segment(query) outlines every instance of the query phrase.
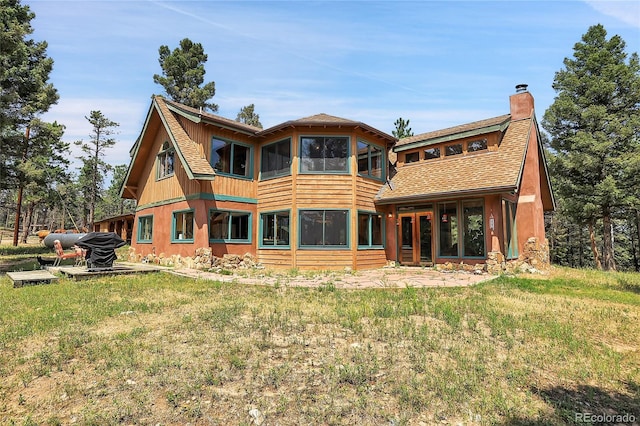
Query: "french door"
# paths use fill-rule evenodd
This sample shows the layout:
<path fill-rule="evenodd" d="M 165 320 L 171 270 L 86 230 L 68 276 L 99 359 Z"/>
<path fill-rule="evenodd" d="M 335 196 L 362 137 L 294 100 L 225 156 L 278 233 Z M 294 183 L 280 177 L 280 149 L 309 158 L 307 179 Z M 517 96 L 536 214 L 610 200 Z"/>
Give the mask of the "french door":
<path fill-rule="evenodd" d="M 417 213 L 403 213 L 399 215 L 399 230 L 401 247 L 400 248 L 400 263 L 404 265 L 429 265 L 433 264 L 433 256 L 432 219 L 433 215 L 432 212 L 421 212 Z"/>

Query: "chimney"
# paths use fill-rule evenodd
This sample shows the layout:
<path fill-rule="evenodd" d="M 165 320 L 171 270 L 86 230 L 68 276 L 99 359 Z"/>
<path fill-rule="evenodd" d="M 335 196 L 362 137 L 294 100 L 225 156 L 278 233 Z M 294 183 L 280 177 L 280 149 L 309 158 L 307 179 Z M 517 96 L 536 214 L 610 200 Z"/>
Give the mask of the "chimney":
<path fill-rule="evenodd" d="M 534 105 L 534 101 L 533 97 L 527 89 L 529 85 L 525 84 L 519 84 L 515 86 L 516 93 L 510 96 L 510 112 L 512 121 L 531 117 L 533 113 Z"/>

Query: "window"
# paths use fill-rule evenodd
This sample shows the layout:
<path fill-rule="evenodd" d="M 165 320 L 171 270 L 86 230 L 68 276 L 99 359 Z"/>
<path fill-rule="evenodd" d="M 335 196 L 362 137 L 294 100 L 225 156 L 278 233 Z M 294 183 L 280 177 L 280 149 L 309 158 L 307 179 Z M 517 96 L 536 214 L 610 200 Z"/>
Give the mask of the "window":
<path fill-rule="evenodd" d="M 248 212 L 237 212 L 227 211 L 211 210 L 209 216 L 209 236 L 210 240 L 221 240 L 227 242 L 250 242 L 250 218 L 251 214 Z"/>
<path fill-rule="evenodd" d="M 251 167 L 250 163 L 251 155 L 251 147 L 234 142 L 221 140 L 214 138 L 212 141 L 212 158 L 211 163 L 216 171 L 225 174 L 242 177 L 251 177 Z"/>
<path fill-rule="evenodd" d="M 300 167 L 301 172 L 348 172 L 348 155 L 349 137 L 301 137 L 300 150 L 300 158 L 301 162 Z"/>
<path fill-rule="evenodd" d="M 439 219 L 439 255 L 443 257 L 458 257 L 458 230 L 457 207 L 457 203 L 442 203 L 438 205 Z"/>
<path fill-rule="evenodd" d="M 413 152 L 405 154 L 405 163 L 411 163 L 419 161 L 419 152 Z"/>
<path fill-rule="evenodd" d="M 194 213 L 192 209 L 188 211 L 173 212 L 173 223 L 172 242 L 193 242 L 194 238 Z"/>
<path fill-rule="evenodd" d="M 504 252 L 507 259 L 511 259 L 518 258 L 519 254 L 518 247 L 517 229 L 516 218 L 516 204 L 507 200 L 503 200 L 503 223 L 504 229 L 503 229 L 505 238 L 504 245 L 505 245 Z"/>
<path fill-rule="evenodd" d="M 431 159 L 440 158 L 440 150 L 439 146 L 434 148 L 429 148 L 424 150 L 424 156 L 425 160 Z"/>
<path fill-rule="evenodd" d="M 362 248 L 371 247 L 382 247 L 383 243 L 383 219 L 381 214 L 377 213 L 358 212 L 358 246 Z"/>
<path fill-rule="evenodd" d="M 163 144 L 162 149 L 158 155 L 157 160 L 157 178 L 160 179 L 170 176 L 174 174 L 174 157 L 175 151 L 169 142 L 165 141 Z"/>
<path fill-rule="evenodd" d="M 261 245 L 265 247 L 275 247 L 286 248 L 290 246 L 289 237 L 290 216 L 289 212 L 275 212 L 273 213 L 265 213 L 261 214 Z"/>
<path fill-rule="evenodd" d="M 484 209 L 482 199 L 475 201 L 466 201 L 462 203 L 463 223 L 463 237 L 464 245 L 463 256 L 468 257 L 485 257 Z"/>
<path fill-rule="evenodd" d="M 477 140 L 469 142 L 468 141 L 467 148 L 467 152 L 475 152 L 488 149 L 487 148 L 487 140 L 485 139 L 480 139 L 482 140 Z"/>
<path fill-rule="evenodd" d="M 455 144 L 449 145 L 445 147 L 445 156 L 450 156 L 455 155 L 462 154 L 463 150 L 463 147 L 461 143 L 457 144 Z"/>
<path fill-rule="evenodd" d="M 291 143 L 289 138 L 281 141 L 263 146 L 261 153 L 261 178 L 263 179 L 275 176 L 285 175 L 290 173 L 291 157 Z"/>
<path fill-rule="evenodd" d="M 358 169 L 358 173 L 367 176 L 379 179 L 383 179 L 383 150 L 378 146 L 362 141 L 357 141 Z"/>
<path fill-rule="evenodd" d="M 348 210 L 300 210 L 300 247 L 348 247 Z"/>
<path fill-rule="evenodd" d="M 144 216 L 138 218 L 138 227 L 137 238 L 138 242 L 152 242 L 153 232 L 153 216 L 152 215 L 148 216 Z"/>

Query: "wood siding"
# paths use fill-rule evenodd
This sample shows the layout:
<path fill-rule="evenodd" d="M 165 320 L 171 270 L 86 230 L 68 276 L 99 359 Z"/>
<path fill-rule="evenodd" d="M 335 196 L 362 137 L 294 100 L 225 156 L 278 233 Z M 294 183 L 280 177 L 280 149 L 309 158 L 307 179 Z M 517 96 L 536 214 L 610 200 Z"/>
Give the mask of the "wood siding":
<path fill-rule="evenodd" d="M 296 191 L 296 203 L 298 208 L 351 208 L 353 203 L 352 175 L 312 175 L 300 174 L 297 176 Z"/>
<path fill-rule="evenodd" d="M 296 262 L 295 266 L 301 269 L 318 270 L 331 270 L 349 268 L 353 268 L 352 257 L 353 253 L 349 250 L 298 250 L 296 253 Z"/>
<path fill-rule="evenodd" d="M 259 205 L 261 211 L 271 211 L 289 209 L 293 208 L 293 193 L 292 189 L 293 185 L 293 180 L 292 176 L 280 177 L 258 182 L 257 187 L 257 196 Z"/>
<path fill-rule="evenodd" d="M 356 269 L 371 269 L 378 268 L 383 266 L 387 264 L 387 259 L 386 254 L 384 249 L 378 249 L 374 250 L 361 250 L 357 252 L 356 259 Z"/>

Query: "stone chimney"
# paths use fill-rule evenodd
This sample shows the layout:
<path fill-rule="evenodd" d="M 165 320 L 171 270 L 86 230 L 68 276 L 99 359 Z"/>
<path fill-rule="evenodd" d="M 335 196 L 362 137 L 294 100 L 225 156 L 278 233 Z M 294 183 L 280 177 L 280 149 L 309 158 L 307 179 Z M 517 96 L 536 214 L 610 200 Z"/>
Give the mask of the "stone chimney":
<path fill-rule="evenodd" d="M 512 120 L 516 120 L 531 117 L 534 109 L 534 101 L 533 97 L 527 89 L 528 85 L 526 84 L 518 84 L 516 87 L 516 93 L 510 96 L 510 112 Z"/>

